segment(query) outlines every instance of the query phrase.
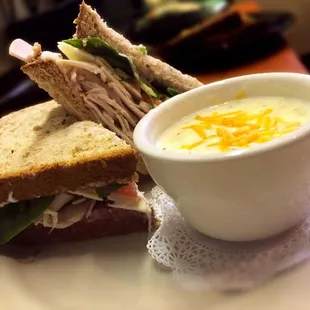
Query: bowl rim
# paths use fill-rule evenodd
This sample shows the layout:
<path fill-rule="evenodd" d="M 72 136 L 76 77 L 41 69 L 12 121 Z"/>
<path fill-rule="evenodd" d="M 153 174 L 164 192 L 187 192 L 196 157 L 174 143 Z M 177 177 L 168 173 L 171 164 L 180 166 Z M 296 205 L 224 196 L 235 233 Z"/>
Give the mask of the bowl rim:
<path fill-rule="evenodd" d="M 155 144 L 151 142 L 145 133 L 148 132 L 148 128 L 151 127 L 153 122 L 159 119 L 157 115 L 163 113 L 169 107 L 172 105 L 176 105 L 181 101 L 187 100 L 194 94 L 207 92 L 211 88 L 226 84 L 228 87 L 231 83 L 240 82 L 249 79 L 255 79 L 259 80 L 272 77 L 282 79 L 289 79 L 309 81 L 309 88 L 310 86 L 310 75 L 301 73 L 279 72 L 272 72 L 270 73 L 259 73 L 234 77 L 210 83 L 188 91 L 182 94 L 177 95 L 167 100 L 149 112 L 140 120 L 135 129 L 133 136 L 134 144 L 141 153 L 149 157 L 167 160 L 168 161 L 179 161 L 184 162 L 193 161 L 202 162 L 200 161 L 208 162 L 226 160 L 237 159 L 253 156 L 280 149 L 300 140 L 310 135 L 310 122 L 303 125 L 299 128 L 290 133 L 278 138 L 250 148 L 221 153 L 182 153 L 164 150 L 159 149 Z"/>

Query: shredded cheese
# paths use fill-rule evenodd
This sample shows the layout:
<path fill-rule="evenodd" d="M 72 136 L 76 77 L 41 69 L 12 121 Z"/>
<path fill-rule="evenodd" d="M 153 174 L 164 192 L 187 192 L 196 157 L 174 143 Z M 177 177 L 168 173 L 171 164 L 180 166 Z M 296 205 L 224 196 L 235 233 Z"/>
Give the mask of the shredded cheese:
<path fill-rule="evenodd" d="M 217 112 L 213 112 L 212 116 L 203 116 L 199 115 L 195 117 L 197 124 L 188 126 L 181 128 L 184 130 L 192 130 L 199 136 L 200 140 L 194 143 L 188 145 L 184 145 L 181 147 L 190 150 L 204 143 L 208 146 L 216 146 L 222 151 L 228 151 L 235 148 L 245 148 L 254 143 L 263 143 L 271 140 L 293 131 L 297 129 L 301 124 L 298 122 L 290 122 L 276 116 L 271 115 L 274 109 L 265 109 L 262 113 L 252 114 L 239 110 L 220 114 Z"/>

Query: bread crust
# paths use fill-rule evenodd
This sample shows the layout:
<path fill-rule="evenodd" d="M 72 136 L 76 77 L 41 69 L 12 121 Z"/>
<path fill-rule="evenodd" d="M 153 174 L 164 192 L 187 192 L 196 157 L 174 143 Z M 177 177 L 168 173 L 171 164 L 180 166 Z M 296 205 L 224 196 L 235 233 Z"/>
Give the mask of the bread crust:
<path fill-rule="evenodd" d="M 136 159 L 133 153 L 124 153 L 102 159 L 103 158 L 94 158 L 90 160 L 81 161 L 74 164 L 69 163 L 56 166 L 43 166 L 36 170 L 32 170 L 22 174 L 17 174 L 0 179 L 0 201 L 5 202 L 10 197 L 19 201 L 40 197 L 47 196 L 66 191 L 73 191 L 82 186 L 86 186 L 92 183 L 105 183 L 110 184 L 115 183 L 119 180 L 128 178 L 129 183 L 136 169 Z"/>
<path fill-rule="evenodd" d="M 48 244 L 52 243 L 80 241 L 94 239 L 108 236 L 128 234 L 130 233 L 147 231 L 149 223 L 147 214 L 135 211 L 106 207 L 101 210 L 102 218 L 92 221 L 88 221 L 85 219 L 64 229 L 57 229 L 51 230 L 51 228 L 47 228 L 39 224 L 30 226 L 15 237 L 9 242 L 10 244 L 25 245 Z"/>

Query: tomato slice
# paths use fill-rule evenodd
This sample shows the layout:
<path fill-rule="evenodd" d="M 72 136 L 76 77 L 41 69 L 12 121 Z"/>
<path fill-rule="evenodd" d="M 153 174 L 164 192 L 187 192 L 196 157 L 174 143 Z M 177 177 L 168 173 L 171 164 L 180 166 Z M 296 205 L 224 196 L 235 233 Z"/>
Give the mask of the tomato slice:
<path fill-rule="evenodd" d="M 135 183 L 136 182 L 131 182 L 127 185 L 122 187 L 117 191 L 116 192 L 117 194 L 127 196 L 134 197 L 138 197 L 137 187 Z"/>

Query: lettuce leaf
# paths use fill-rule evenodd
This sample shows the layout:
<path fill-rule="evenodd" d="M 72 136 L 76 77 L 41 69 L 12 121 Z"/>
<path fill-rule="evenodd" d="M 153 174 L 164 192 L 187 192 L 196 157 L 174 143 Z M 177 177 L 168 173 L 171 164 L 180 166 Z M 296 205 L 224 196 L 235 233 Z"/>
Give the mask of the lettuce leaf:
<path fill-rule="evenodd" d="M 62 42 L 66 43 L 72 46 L 85 51 L 95 56 L 101 57 L 105 59 L 109 62 L 112 67 L 120 69 L 133 77 L 135 69 L 133 64 L 129 58 L 125 55 L 118 53 L 118 51 L 108 44 L 103 40 L 99 38 L 86 38 L 84 39 L 75 39 L 63 40 Z"/>
<path fill-rule="evenodd" d="M 38 219 L 43 212 L 47 209 L 54 198 L 53 196 L 49 196 L 31 200 L 16 202 L 18 203 L 11 203 L 0 208 L 0 244 L 2 245 L 6 243 L 19 233 L 25 229 Z"/>

